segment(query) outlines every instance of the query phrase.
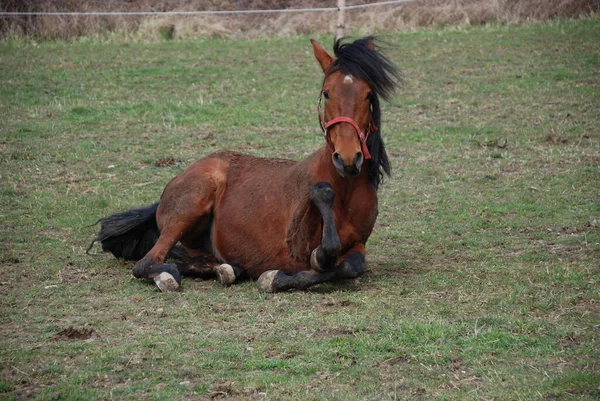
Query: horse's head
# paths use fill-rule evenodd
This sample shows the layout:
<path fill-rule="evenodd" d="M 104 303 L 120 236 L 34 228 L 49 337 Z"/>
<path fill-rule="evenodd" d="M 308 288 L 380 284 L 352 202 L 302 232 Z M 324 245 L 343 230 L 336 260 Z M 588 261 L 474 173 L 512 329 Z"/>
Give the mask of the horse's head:
<path fill-rule="evenodd" d="M 387 99 L 394 89 L 398 75 L 394 67 L 384 56 L 377 52 L 373 36 L 351 42 L 342 44 L 341 40 L 336 41 L 334 47 L 335 58 L 331 56 L 316 41 L 311 40 L 314 54 L 325 75 L 322 86 L 319 102 L 319 116 L 328 149 L 330 150 L 333 164 L 340 175 L 345 178 L 353 177 L 359 174 L 364 162 L 373 157 L 377 174 L 376 187 L 381 179 L 380 167 L 389 174 L 389 166 L 381 140 L 378 127 L 380 123 L 379 96 Z M 371 145 L 377 140 L 376 149 Z"/>

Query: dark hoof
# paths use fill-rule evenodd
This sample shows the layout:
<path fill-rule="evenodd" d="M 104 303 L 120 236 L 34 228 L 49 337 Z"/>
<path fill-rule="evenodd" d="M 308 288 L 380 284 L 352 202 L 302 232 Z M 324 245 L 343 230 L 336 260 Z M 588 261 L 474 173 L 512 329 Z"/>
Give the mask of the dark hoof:
<path fill-rule="evenodd" d="M 281 277 L 284 273 L 278 270 L 271 270 L 263 273 L 259 278 L 257 282 L 259 289 L 264 292 L 273 293 L 277 292 L 278 289 L 277 286 L 278 277 Z"/>

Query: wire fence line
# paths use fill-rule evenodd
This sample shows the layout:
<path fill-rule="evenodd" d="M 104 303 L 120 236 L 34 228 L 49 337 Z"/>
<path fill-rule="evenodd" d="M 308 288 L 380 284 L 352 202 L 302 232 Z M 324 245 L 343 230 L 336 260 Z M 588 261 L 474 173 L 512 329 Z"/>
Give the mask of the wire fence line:
<path fill-rule="evenodd" d="M 308 8 L 293 8 L 281 9 L 259 10 L 213 10 L 191 11 L 165 11 L 161 12 L 155 11 L 110 12 L 9 12 L 0 12 L 0 17 L 27 16 L 159 16 L 157 15 L 166 16 L 170 15 L 181 16 L 208 15 L 258 14 L 294 13 L 311 12 L 329 12 L 359 9 L 377 6 L 389 5 L 413 2 L 418 0 L 389 0 L 380 2 L 338 7 Z"/>

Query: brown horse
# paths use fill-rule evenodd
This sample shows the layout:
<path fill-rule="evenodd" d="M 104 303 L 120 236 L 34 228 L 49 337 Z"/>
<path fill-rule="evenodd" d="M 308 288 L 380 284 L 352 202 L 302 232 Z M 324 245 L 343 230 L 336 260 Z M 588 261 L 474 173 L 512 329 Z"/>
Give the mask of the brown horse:
<path fill-rule="evenodd" d="M 365 272 L 365 245 L 373 229 L 378 214 L 377 191 L 385 173 L 389 175 L 390 168 L 380 131 L 381 125 L 379 98 L 388 99 L 396 87 L 400 76 L 393 64 L 380 52 L 372 36 L 349 43 L 334 42 L 334 59 L 316 42 L 311 40 L 314 54 L 325 75 L 318 104 L 319 118 L 326 145 L 301 162 L 272 158 L 259 158 L 230 151 L 217 152 L 195 162 L 166 186 L 158 204 L 100 219 L 102 229 L 92 243 L 100 241 L 103 249 L 125 259 L 138 261 L 133 268 L 133 276 L 153 280 L 162 291 L 170 291 L 180 289 L 182 275 L 217 275 L 222 284 L 229 285 L 244 277 L 256 279 L 261 290 L 275 292 L 294 288 L 304 289 L 321 282 L 358 277 Z M 168 255 L 185 260 L 180 264 L 166 263 Z"/>

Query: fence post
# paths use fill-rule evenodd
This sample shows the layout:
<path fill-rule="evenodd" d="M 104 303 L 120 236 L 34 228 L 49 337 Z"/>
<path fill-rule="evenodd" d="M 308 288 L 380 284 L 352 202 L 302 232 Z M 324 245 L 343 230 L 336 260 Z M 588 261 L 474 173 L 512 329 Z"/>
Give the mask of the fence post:
<path fill-rule="evenodd" d="M 341 38 L 344 37 L 344 27 L 345 29 L 344 22 L 345 24 L 344 15 L 344 10 L 346 2 L 345 0 L 338 0 L 337 3 L 338 11 L 338 15 L 336 28 L 336 40 Z"/>

